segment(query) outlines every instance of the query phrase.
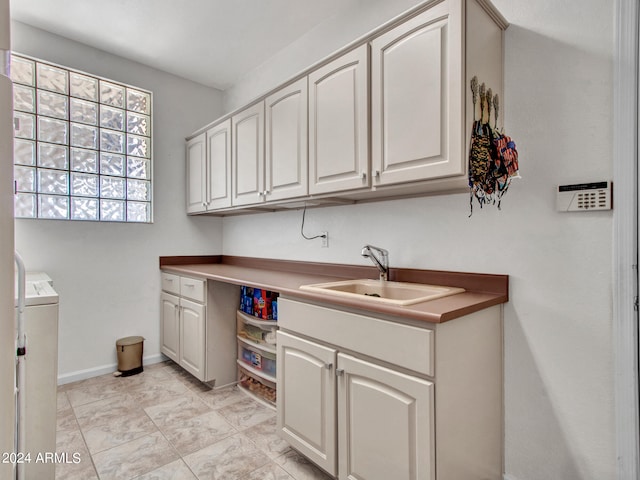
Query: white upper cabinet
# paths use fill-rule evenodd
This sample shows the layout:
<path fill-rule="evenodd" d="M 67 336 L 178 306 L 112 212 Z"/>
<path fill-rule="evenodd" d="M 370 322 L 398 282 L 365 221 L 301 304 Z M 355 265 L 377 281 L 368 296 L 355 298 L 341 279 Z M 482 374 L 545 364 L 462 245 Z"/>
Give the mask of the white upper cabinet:
<path fill-rule="evenodd" d="M 187 142 L 187 213 L 202 213 L 212 210 L 231 206 L 231 120 L 228 119 Z"/>
<path fill-rule="evenodd" d="M 472 124 L 475 118 L 469 83 L 474 75 L 503 100 L 503 31 L 509 26 L 502 16 L 487 2 L 472 0 L 444 0 L 371 39 L 371 90 L 372 184 L 375 191 L 389 185 L 413 184 L 390 190 L 396 193 L 416 194 L 443 191 L 457 191 L 468 186 L 468 147 Z"/>
<path fill-rule="evenodd" d="M 372 58 L 372 173 L 374 186 L 408 182 L 464 174 L 467 160 L 463 148 L 464 122 L 463 99 L 462 13 L 460 2 L 444 1 L 376 38 L 371 42 Z"/>
<path fill-rule="evenodd" d="M 207 150 L 208 163 L 207 164 L 208 191 L 207 204 L 207 210 L 222 208 L 231 206 L 231 119 L 227 120 L 213 127 L 206 132 Z"/>
<path fill-rule="evenodd" d="M 369 187 L 368 116 L 368 45 L 362 45 L 309 74 L 309 194 L 330 193 Z"/>
<path fill-rule="evenodd" d="M 236 206 L 256 204 L 264 201 L 265 190 L 264 185 L 264 102 L 260 102 L 232 116 L 232 205 Z"/>
<path fill-rule="evenodd" d="M 387 23 L 343 50 L 343 54 L 335 54 L 262 97 L 254 104 L 231 115 L 231 175 L 222 155 L 214 156 L 211 152 L 224 150 L 223 139 L 207 136 L 209 163 L 203 166 L 203 140 L 199 134 L 188 142 L 189 185 L 188 212 L 229 211 L 288 208 L 284 201 L 291 199 L 296 205 L 305 199 L 322 202 L 381 200 L 387 198 L 462 191 L 468 189 L 468 149 L 473 121 L 480 116 L 480 105 L 474 107 L 469 86 L 471 78 L 475 76 L 503 100 L 503 36 L 508 23 L 487 0 L 439 0 L 425 5 Z M 205 183 L 200 180 L 197 172 L 204 168 L 210 177 Z M 231 204 L 223 195 L 231 180 Z"/>
<path fill-rule="evenodd" d="M 265 143 L 265 172 L 266 200 L 278 200 L 308 195 L 308 97 L 307 78 L 305 77 L 269 96 L 265 101 L 265 122 L 266 126 Z"/>
<path fill-rule="evenodd" d="M 206 134 L 202 133 L 187 142 L 186 148 L 187 166 L 187 196 L 186 200 L 188 213 L 197 213 L 206 211 L 206 199 L 207 193 L 206 178 Z"/>

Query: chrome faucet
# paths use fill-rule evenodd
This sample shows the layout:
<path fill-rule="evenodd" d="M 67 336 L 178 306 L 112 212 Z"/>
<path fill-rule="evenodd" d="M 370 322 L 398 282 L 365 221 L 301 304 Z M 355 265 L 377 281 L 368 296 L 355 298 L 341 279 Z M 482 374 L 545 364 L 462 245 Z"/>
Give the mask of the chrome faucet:
<path fill-rule="evenodd" d="M 388 255 L 388 251 L 382 248 L 377 247 L 370 245 L 365 245 L 360 254 L 364 257 L 368 257 L 376 266 L 380 272 L 380 280 L 384 281 L 388 280 L 388 272 L 389 268 Z"/>

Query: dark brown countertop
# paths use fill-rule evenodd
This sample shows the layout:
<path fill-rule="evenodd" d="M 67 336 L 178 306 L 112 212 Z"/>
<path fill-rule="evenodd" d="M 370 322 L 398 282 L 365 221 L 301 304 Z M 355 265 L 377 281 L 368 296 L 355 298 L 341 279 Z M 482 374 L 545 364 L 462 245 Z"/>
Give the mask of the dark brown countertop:
<path fill-rule="evenodd" d="M 278 292 L 284 296 L 349 307 L 371 312 L 403 317 L 426 322 L 441 323 L 508 301 L 508 275 L 500 275 L 409 269 L 390 269 L 389 280 L 460 287 L 465 288 L 466 292 L 421 303 L 405 306 L 399 306 L 316 293 L 298 289 L 302 285 L 360 278 L 377 278 L 379 272 L 374 267 L 279 260 L 226 256 L 183 257 L 160 257 L 160 268 L 165 271 L 185 275 L 189 275 L 239 285 L 246 285 Z"/>

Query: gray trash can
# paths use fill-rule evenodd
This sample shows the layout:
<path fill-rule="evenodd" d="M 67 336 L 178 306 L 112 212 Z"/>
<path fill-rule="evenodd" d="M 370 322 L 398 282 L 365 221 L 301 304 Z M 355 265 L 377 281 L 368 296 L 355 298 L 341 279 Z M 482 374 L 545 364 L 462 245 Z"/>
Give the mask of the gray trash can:
<path fill-rule="evenodd" d="M 142 359 L 143 351 L 143 344 L 144 338 L 140 336 L 132 336 L 119 339 L 116 341 L 117 359 L 117 367 L 122 376 L 128 376 L 137 374 L 143 371 Z"/>

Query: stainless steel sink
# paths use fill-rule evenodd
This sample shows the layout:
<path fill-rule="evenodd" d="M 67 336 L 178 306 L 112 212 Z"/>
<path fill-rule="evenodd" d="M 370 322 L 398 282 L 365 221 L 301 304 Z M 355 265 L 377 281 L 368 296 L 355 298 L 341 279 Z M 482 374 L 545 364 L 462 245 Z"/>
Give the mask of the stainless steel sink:
<path fill-rule="evenodd" d="M 366 299 L 368 301 L 392 304 L 401 306 L 410 305 L 464 292 L 462 288 L 421 284 L 364 279 L 360 279 L 299 286 L 304 290 L 350 298 Z"/>

